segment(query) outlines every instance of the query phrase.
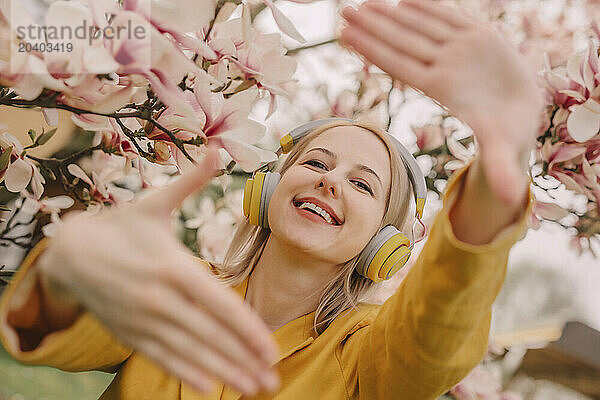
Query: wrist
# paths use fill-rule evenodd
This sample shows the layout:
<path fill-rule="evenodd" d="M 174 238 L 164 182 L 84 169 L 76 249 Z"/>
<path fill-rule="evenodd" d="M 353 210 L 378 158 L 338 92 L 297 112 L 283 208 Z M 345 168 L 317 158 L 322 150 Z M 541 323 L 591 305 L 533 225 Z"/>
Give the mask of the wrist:
<path fill-rule="evenodd" d="M 37 276 L 41 293 L 41 312 L 46 324 L 51 331 L 60 330 L 72 324 L 77 317 L 83 310 L 80 304 L 75 298 L 68 294 L 66 290 L 56 283 L 49 270 L 48 264 L 43 262 L 41 257 L 37 270 Z"/>

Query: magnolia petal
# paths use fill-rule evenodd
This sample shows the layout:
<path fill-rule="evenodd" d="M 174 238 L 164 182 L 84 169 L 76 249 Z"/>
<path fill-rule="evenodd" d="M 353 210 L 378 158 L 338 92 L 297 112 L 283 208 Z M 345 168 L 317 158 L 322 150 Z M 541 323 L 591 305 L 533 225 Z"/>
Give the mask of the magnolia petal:
<path fill-rule="evenodd" d="M 269 0 L 262 0 L 265 4 L 272 12 L 273 17 L 277 25 L 281 30 L 284 33 L 293 39 L 297 41 L 302 43 L 306 43 L 306 40 L 300 33 L 288 17 L 282 12 Z"/>
<path fill-rule="evenodd" d="M 562 90 L 558 90 L 558 93 L 562 93 L 567 95 L 579 101 L 586 101 L 586 97 L 582 94 L 581 93 L 574 90 L 571 90 L 566 89 Z"/>
<path fill-rule="evenodd" d="M 131 98 L 136 88 L 132 86 L 126 86 L 115 91 L 105 96 L 99 101 L 95 103 L 90 107 L 90 111 L 107 114 L 112 113 L 122 108 L 131 101 Z"/>
<path fill-rule="evenodd" d="M 590 40 L 587 51 L 585 61 L 583 65 L 583 78 L 586 88 L 590 91 L 594 90 L 594 86 L 595 81 L 594 76 L 599 70 L 594 71 L 593 68 L 595 66 L 597 69 L 598 57 L 598 53 L 594 46 L 593 41 Z M 594 64 L 593 60 L 597 62 Z"/>
<path fill-rule="evenodd" d="M 552 147 L 556 152 L 549 157 L 550 164 L 565 162 L 573 159 L 585 153 L 586 149 L 585 147 L 578 145 L 562 143 L 556 143 L 558 144 Z"/>
<path fill-rule="evenodd" d="M 83 60 L 86 70 L 87 71 L 96 74 L 105 74 L 109 75 L 118 70 L 120 66 L 105 47 L 97 46 L 92 47 L 88 47 L 84 53 Z"/>
<path fill-rule="evenodd" d="M 156 70 L 156 75 L 149 73 L 146 76 L 150 82 L 153 90 L 160 100 L 168 106 L 173 108 L 174 113 L 187 118 L 191 121 L 193 121 L 193 125 L 199 125 L 200 123 L 191 105 L 185 101 L 185 97 L 182 90 L 178 86 L 174 84 L 163 74 Z"/>
<path fill-rule="evenodd" d="M 18 139 L 14 136 L 8 132 L 4 132 L 0 138 L 0 146 L 1 146 L 5 149 L 12 146 L 13 148 L 13 152 L 18 155 L 22 153 L 24 149 L 22 145 Z"/>
<path fill-rule="evenodd" d="M 252 19 L 250 10 L 247 3 L 245 2 L 242 7 L 241 25 L 243 38 L 246 43 L 251 42 L 253 38 L 253 33 L 254 31 L 252 27 Z"/>
<path fill-rule="evenodd" d="M 80 179 L 88 184 L 88 185 L 93 186 L 93 182 L 92 181 L 82 169 L 78 165 L 74 164 L 70 164 L 66 167 L 70 174 Z"/>
<path fill-rule="evenodd" d="M 98 131 L 107 130 L 111 129 L 111 125 L 108 117 L 91 114 L 72 114 L 71 118 L 74 124 L 85 130 L 90 131 Z"/>
<path fill-rule="evenodd" d="M 34 74 L 27 74 L 24 79 L 20 80 L 13 88 L 15 92 L 21 97 L 26 100 L 33 100 L 37 98 L 42 92 L 44 88 L 43 83 L 42 85 Z"/>
<path fill-rule="evenodd" d="M 589 99 L 581 105 L 575 105 L 570 108 L 570 114 L 567 120 L 567 128 L 570 136 L 576 141 L 581 143 L 588 140 L 597 134 L 600 128 L 600 104 L 592 99 Z"/>
<path fill-rule="evenodd" d="M 583 87 L 585 87 L 585 83 L 582 76 L 581 71 L 581 65 L 583 61 L 584 57 L 582 53 L 577 53 L 570 58 L 567 63 L 567 73 L 570 79 L 579 84 Z"/>
<path fill-rule="evenodd" d="M 101 178 L 95 171 L 91 171 L 91 175 L 94 186 L 99 193 L 104 197 L 102 198 L 108 198 L 110 194 L 107 186 L 104 182 L 104 177 Z M 109 179 L 106 180 L 110 180 L 110 177 Z"/>
<path fill-rule="evenodd" d="M 212 49 L 213 49 L 221 54 L 229 56 L 235 56 L 237 52 L 236 46 L 233 41 L 229 38 L 216 38 L 211 40 L 210 44 Z"/>
<path fill-rule="evenodd" d="M 37 213 L 42 205 L 41 203 L 29 197 L 26 197 L 21 207 L 21 211 L 26 214 L 33 215 L 37 214 Z M 28 192 L 23 192 L 26 193 Z"/>
<path fill-rule="evenodd" d="M 125 3 L 139 4 L 150 3 L 150 8 L 145 7 L 149 12 L 147 17 L 151 17 L 153 23 L 161 27 L 182 32 L 189 32 L 199 30 L 207 26 L 214 16 L 216 2 L 212 0 L 182 0 L 160 1 L 136 0 L 138 1 L 126 1 Z"/>
<path fill-rule="evenodd" d="M 113 196 L 117 202 L 127 202 L 131 201 L 134 197 L 134 193 L 132 191 L 112 185 L 111 185 L 109 189 L 108 189 Z"/>
<path fill-rule="evenodd" d="M 174 135 L 181 139 L 186 140 L 192 139 L 197 135 L 205 139 L 207 137 L 202 130 L 204 123 L 197 119 L 192 121 L 191 122 L 189 118 L 176 115 L 168 115 L 170 116 L 160 117 L 159 122 L 166 128 L 172 130 L 176 129 L 180 129 L 180 131 Z"/>
<path fill-rule="evenodd" d="M 448 171 L 453 171 L 463 167 L 464 165 L 465 167 L 465 162 L 461 160 L 451 160 L 444 164 L 444 169 Z"/>
<path fill-rule="evenodd" d="M 276 97 L 271 91 L 269 94 L 270 98 L 269 102 L 269 106 L 267 114 L 265 117 L 265 120 L 270 118 L 274 113 L 276 111 L 277 105 Z"/>
<path fill-rule="evenodd" d="M 32 165 L 32 173 L 33 171 L 31 182 L 32 191 L 33 191 L 35 198 L 39 200 L 43 194 L 44 188 L 43 184 L 45 183 L 45 180 L 41 174 L 38 168 L 34 165 Z"/>
<path fill-rule="evenodd" d="M 42 226 L 42 231 L 46 237 L 52 237 L 55 233 L 58 228 L 62 223 L 58 214 L 58 212 L 54 212 L 52 213 L 51 214 L 51 219 L 50 217 L 51 222 L 43 227 Z"/>
<path fill-rule="evenodd" d="M 260 78 L 264 75 L 259 71 L 255 70 L 236 59 L 231 57 L 227 58 L 236 65 L 243 72 Z"/>
<path fill-rule="evenodd" d="M 566 174 L 565 174 L 561 172 L 554 171 L 553 173 L 552 171 L 552 176 L 553 176 L 559 180 L 560 182 L 564 184 L 567 189 L 574 191 L 581 194 L 586 194 L 584 188 L 583 188 L 572 178 Z"/>
<path fill-rule="evenodd" d="M 275 161 L 277 158 L 275 154 L 271 151 L 264 150 L 246 143 L 235 140 L 226 136 L 222 136 L 221 139 L 224 147 L 230 155 L 245 172 L 249 172 L 253 171 L 259 167 L 261 163 Z"/>
<path fill-rule="evenodd" d="M 65 209 L 69 208 L 74 205 L 74 201 L 71 197 L 64 195 L 60 195 L 43 200 L 44 205 L 51 208 L 58 209 Z"/>
<path fill-rule="evenodd" d="M 25 189 L 29 183 L 33 174 L 33 167 L 23 159 L 19 158 L 10 164 L 4 176 L 4 181 L 7 191 L 18 193 Z"/>
<path fill-rule="evenodd" d="M 192 37 L 188 35 L 176 32 L 169 31 L 174 38 L 184 46 L 198 53 L 202 57 L 208 60 L 214 60 L 218 58 L 216 53 L 214 52 L 212 48 L 208 46 L 204 40 Z"/>
<path fill-rule="evenodd" d="M 289 93 L 287 91 L 280 87 L 276 85 L 270 85 L 263 82 L 261 82 L 261 86 L 262 86 L 272 94 L 275 95 L 279 95 L 284 97 L 289 98 L 291 97 Z"/>
<path fill-rule="evenodd" d="M 558 205 L 554 203 L 541 202 L 536 200 L 533 206 L 533 211 L 537 216 L 547 220 L 553 221 L 557 221 L 569 215 L 569 211 L 566 210 Z"/>
<path fill-rule="evenodd" d="M 445 139 L 449 150 L 453 156 L 460 160 L 465 161 L 469 160 L 473 156 L 473 152 L 468 149 L 459 142 L 453 136 L 449 136 Z"/>
<path fill-rule="evenodd" d="M 541 226 L 540 221 L 532 212 L 530 215 L 529 223 L 528 227 L 534 230 L 538 230 Z"/>
<path fill-rule="evenodd" d="M 58 110 L 54 108 L 42 108 L 42 113 L 47 124 L 54 127 L 58 126 L 58 122 L 59 118 Z"/>

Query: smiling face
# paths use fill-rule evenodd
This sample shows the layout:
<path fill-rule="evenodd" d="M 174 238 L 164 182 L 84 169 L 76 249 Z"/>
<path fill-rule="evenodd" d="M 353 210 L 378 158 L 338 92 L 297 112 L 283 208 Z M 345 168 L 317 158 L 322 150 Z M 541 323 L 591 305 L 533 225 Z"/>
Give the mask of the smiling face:
<path fill-rule="evenodd" d="M 313 139 L 304 149 L 296 160 L 282 176 L 269 204 L 268 217 L 272 234 L 277 240 L 319 259 L 336 264 L 344 263 L 358 254 L 377 231 L 384 214 L 391 183 L 390 157 L 384 142 L 372 132 L 356 126 L 338 126 L 327 130 Z M 325 214 L 314 206 L 318 206 L 329 214 L 322 217 L 316 213 Z"/>

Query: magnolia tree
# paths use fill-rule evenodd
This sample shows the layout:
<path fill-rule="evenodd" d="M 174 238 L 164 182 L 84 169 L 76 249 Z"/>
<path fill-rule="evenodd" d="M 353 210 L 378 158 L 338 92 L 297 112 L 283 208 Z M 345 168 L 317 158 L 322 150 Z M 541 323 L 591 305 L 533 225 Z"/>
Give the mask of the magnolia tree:
<path fill-rule="evenodd" d="M 326 107 L 309 112 L 311 118 L 337 116 L 375 120 L 397 136 L 406 136 L 406 132 L 397 132 L 394 123 L 411 98 L 424 97 L 416 90 L 394 81 L 365 63 L 356 69 L 354 85 L 331 95 L 325 84 L 294 86 L 297 55 L 305 50 L 332 42 L 336 39 L 287 50 L 279 33 L 261 33 L 254 18 L 267 8 L 281 32 L 301 43 L 305 40 L 287 16 L 269 0 L 243 4 L 238 1 L 132 1 L 101 0 L 53 1 L 49 6 L 37 5 L 37 18 L 17 0 L 2 0 L 0 11 L 0 106 L 40 109 L 50 127 L 58 124 L 58 109 L 70 111 L 73 122 L 83 130 L 95 132 L 93 143 L 64 159 L 35 157 L 28 150 L 44 145 L 57 130 L 40 131 L 36 126 L 29 130 L 29 143 L 22 143 L 4 128 L 0 136 L 0 182 L 19 198 L 13 207 L 30 215 L 51 214 L 50 224 L 41 229 L 48 236 L 60 221 L 59 214 L 79 201 L 89 213 L 134 198 L 134 192 L 164 183 L 176 171 L 192 167 L 202 156 L 209 140 L 221 146 L 222 186 L 237 165 L 246 172 L 277 158 L 274 153 L 256 146 L 266 133 L 264 124 L 276 110 L 278 97 L 297 109 L 293 95 L 306 90 L 310 99 L 325 97 Z M 518 1 L 487 0 L 483 2 L 459 1 L 468 11 L 494 21 L 538 67 L 548 106 L 546 123 L 539 133 L 537 150 L 530 165 L 537 199 L 531 226 L 538 229 L 541 220 L 556 223 L 573 232 L 572 244 L 578 251 L 593 250 L 592 241 L 599 238 L 598 206 L 600 198 L 600 74 L 597 39 L 600 33 L 593 21 L 598 14 L 598 1 L 564 4 L 553 20 L 541 15 L 539 10 Z M 439 104 L 439 113 L 424 125 L 410 127 L 416 141 L 415 156 L 430 160 L 426 167 L 428 188 L 439 195 L 448 176 L 473 156 L 476 144 L 472 135 Z M 226 247 L 227 240 L 214 241 L 206 232 L 231 232 L 240 211 L 221 205 L 209 207 L 205 203 L 189 207 L 181 215 L 186 228 L 195 231 L 201 255 L 218 260 Z M 15 228 L 25 224 L 14 211 L 0 233 L 0 245 L 30 246 L 29 234 L 17 235 Z M 44 197 L 44 186 L 54 180 L 62 186 L 66 195 L 50 198 Z M 575 204 L 560 204 L 555 193 L 566 190 L 586 199 Z M 579 6 L 588 18 L 578 26 L 569 25 L 567 15 Z M 266 115 L 248 118 L 258 102 L 268 103 Z M 575 52 L 575 44 L 587 40 L 587 50 Z M 340 48 L 330 47 L 331 52 L 345 52 Z M 240 191 L 227 195 L 241 197 Z M 221 246 L 207 246 L 211 241 Z"/>

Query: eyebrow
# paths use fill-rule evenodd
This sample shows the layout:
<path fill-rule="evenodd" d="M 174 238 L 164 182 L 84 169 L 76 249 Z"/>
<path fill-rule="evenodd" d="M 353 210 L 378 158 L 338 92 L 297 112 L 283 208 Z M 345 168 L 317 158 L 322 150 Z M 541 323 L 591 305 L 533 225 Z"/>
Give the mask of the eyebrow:
<path fill-rule="evenodd" d="M 354 166 L 360 170 L 373 174 L 376 177 L 379 182 L 381 186 L 383 186 L 382 182 L 380 178 L 372 169 L 365 165 L 361 164 L 356 164 L 358 165 Z M 307 153 L 311 152 L 312 151 L 320 151 L 326 154 L 335 160 L 337 159 L 337 158 L 336 154 L 329 150 L 325 148 L 320 147 L 316 147 L 307 151 Z"/>

